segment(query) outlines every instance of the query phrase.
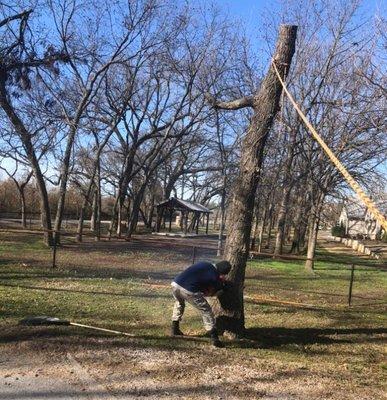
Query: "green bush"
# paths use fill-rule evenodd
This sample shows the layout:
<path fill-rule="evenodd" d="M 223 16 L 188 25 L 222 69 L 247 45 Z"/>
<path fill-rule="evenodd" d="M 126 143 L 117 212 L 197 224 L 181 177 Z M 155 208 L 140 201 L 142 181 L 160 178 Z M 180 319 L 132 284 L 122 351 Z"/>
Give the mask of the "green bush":
<path fill-rule="evenodd" d="M 341 224 L 332 227 L 331 232 L 332 236 L 343 237 L 345 237 L 346 236 L 345 227 Z"/>

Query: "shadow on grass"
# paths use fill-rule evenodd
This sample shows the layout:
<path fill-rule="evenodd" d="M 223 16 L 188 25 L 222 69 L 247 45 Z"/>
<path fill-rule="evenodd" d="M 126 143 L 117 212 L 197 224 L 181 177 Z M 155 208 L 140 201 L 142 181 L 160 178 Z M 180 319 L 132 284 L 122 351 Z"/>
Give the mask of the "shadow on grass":
<path fill-rule="evenodd" d="M 156 280 L 172 280 L 180 270 L 162 271 L 158 271 L 142 270 L 134 268 L 124 267 L 103 267 L 83 266 L 68 266 L 62 269 L 51 269 L 47 268 L 46 272 L 40 270 L 34 272 L 32 267 L 28 272 L 20 271 L 0 271 L 0 280 L 10 280 L 36 278 L 65 278 L 88 279 L 92 278 L 97 279 L 104 279 L 108 278 L 121 279 L 143 279 L 147 280 L 151 279 Z M 40 264 L 36 262 L 35 264 Z"/>
<path fill-rule="evenodd" d="M 132 330 L 127 329 L 125 330 L 134 336 L 129 337 L 101 332 L 97 332 L 89 329 L 70 326 L 35 326 L 27 327 L 16 325 L 11 325 L 8 327 L 4 328 L 0 334 L 0 344 L 8 344 L 22 342 L 29 342 L 33 343 L 33 348 L 37 349 L 41 346 L 45 348 L 53 347 L 54 349 L 58 349 L 58 345 L 64 350 L 83 350 L 100 348 L 107 349 L 127 348 L 136 349 L 143 349 L 148 348 L 162 350 L 177 350 L 188 351 L 197 345 L 210 346 L 210 339 L 204 335 L 198 336 L 170 337 L 166 329 L 165 333 L 144 333 L 149 329 L 153 329 L 151 325 L 143 326 Z M 124 330 L 124 328 L 114 327 L 116 329 Z M 160 326 L 152 326 L 159 330 Z"/>
<path fill-rule="evenodd" d="M 128 297 L 153 298 L 165 298 L 172 299 L 172 295 L 166 295 L 155 293 L 146 292 L 138 293 L 130 293 L 114 292 L 92 291 L 71 289 L 59 288 L 51 288 L 35 286 L 27 285 L 20 285 L 12 284 L 0 283 L 0 286 L 7 287 L 13 287 L 23 289 L 59 292 L 66 292 L 75 293 L 97 295 L 109 296 Z M 149 287 L 148 290 L 154 290 L 153 288 Z M 147 289 L 146 285 L 144 285 L 144 288 Z"/>
<path fill-rule="evenodd" d="M 295 289 L 299 293 L 305 293 L 331 297 L 348 298 L 348 293 L 337 293 L 325 291 L 313 290 L 308 290 L 303 288 L 296 287 L 298 288 L 290 287 L 292 288 L 284 287 L 280 285 L 270 285 L 265 283 L 265 284 L 260 286 L 260 290 L 264 291 L 273 290 L 271 289 L 277 290 L 281 292 L 285 292 L 294 293 Z M 357 298 L 367 300 L 384 300 L 380 297 L 376 297 L 364 296 L 353 294 L 352 297 L 353 299 Z M 250 279 L 256 279 L 254 276 Z M 348 288 L 343 288 L 346 289 Z"/>
<path fill-rule="evenodd" d="M 289 345 L 326 344 L 331 344 L 354 343 L 352 344 L 365 343 L 383 342 L 387 339 L 383 335 L 387 335 L 387 328 L 286 328 L 278 327 L 268 328 L 254 327 L 246 330 L 245 340 L 240 341 L 237 346 L 243 348 L 274 348 Z"/>

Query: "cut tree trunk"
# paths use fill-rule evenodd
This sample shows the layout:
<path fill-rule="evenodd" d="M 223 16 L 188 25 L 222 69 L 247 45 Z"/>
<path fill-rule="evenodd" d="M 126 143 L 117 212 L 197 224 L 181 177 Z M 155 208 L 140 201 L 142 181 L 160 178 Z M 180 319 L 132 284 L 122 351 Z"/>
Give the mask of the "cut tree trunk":
<path fill-rule="evenodd" d="M 239 336 L 243 335 L 245 327 L 243 292 L 245 277 L 245 270 L 249 247 L 255 195 L 263 159 L 263 151 L 275 116 L 279 108 L 279 104 L 282 88 L 276 76 L 274 68 L 271 64 L 267 75 L 263 80 L 259 91 L 254 95 L 253 102 L 254 112 L 248 129 L 243 141 L 238 176 L 236 181 L 229 220 L 229 230 L 225 248 L 225 258 L 230 261 L 232 268 L 229 274 L 229 278 L 233 283 L 233 289 L 220 296 L 218 303 L 213 304 L 219 330 L 228 332 L 233 336 Z M 286 78 L 295 48 L 297 26 L 281 25 L 275 53 L 273 59 L 281 75 Z"/>

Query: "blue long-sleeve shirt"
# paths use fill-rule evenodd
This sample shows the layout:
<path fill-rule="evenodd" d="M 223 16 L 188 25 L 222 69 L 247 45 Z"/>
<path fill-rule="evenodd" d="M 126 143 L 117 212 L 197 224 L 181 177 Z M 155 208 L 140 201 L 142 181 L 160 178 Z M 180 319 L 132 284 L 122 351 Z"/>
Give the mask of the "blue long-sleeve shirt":
<path fill-rule="evenodd" d="M 222 289 L 222 283 L 220 279 L 220 275 L 215 266 L 208 262 L 199 262 L 192 265 L 175 277 L 174 282 L 188 291 L 195 293 L 196 292 L 204 292 L 210 288 L 217 290 L 215 291 Z"/>

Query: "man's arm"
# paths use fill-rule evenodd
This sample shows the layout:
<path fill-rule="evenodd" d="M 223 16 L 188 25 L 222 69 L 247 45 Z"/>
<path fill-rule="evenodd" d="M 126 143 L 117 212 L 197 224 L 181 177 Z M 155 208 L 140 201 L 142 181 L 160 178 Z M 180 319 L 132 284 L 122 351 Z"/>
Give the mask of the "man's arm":
<path fill-rule="evenodd" d="M 220 276 L 218 279 L 213 281 L 204 292 L 203 292 L 205 296 L 209 297 L 214 296 L 218 296 L 225 291 L 229 290 L 232 285 L 232 283 L 223 278 L 223 280 Z"/>

